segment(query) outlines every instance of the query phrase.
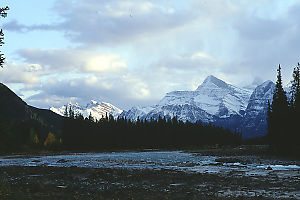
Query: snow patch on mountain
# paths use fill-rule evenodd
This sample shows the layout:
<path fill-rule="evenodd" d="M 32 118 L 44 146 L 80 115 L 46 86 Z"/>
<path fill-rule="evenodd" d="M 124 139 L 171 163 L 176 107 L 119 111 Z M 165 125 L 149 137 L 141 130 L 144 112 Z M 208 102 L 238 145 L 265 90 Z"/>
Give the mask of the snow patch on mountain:
<path fill-rule="evenodd" d="M 213 76 L 208 76 L 200 86 L 195 90 L 198 94 L 195 99 L 196 105 L 204 110 L 209 113 L 216 116 L 223 118 L 229 117 L 231 115 L 242 115 L 246 108 L 252 91 L 244 89 L 228 84 L 221 80 Z"/>
<path fill-rule="evenodd" d="M 175 91 L 167 93 L 163 99 L 161 99 L 157 105 L 146 107 L 134 107 L 128 111 L 123 112 L 121 116 L 128 118 L 126 119 L 136 120 L 138 117 L 142 119 L 156 118 L 159 116 L 165 116 L 170 117 L 177 116 L 180 120 L 194 122 L 198 121 L 207 122 L 213 122 L 215 117 L 224 118 L 234 115 L 244 115 L 251 93 L 251 91 L 236 87 L 225 82 L 213 76 L 208 76 L 200 86 L 194 91 Z"/>
<path fill-rule="evenodd" d="M 58 108 L 52 107 L 51 106 L 50 110 L 62 116 L 64 115 L 67 106 L 67 110 L 69 110 L 71 108 L 74 112 L 76 114 L 81 114 L 85 117 L 87 117 L 91 114 L 94 118 L 98 120 L 106 116 L 107 115 L 105 114 L 114 116 L 114 118 L 117 118 L 123 111 L 115 106 L 112 105 L 112 104 L 104 102 L 100 102 L 100 103 L 94 100 L 92 100 L 85 106 L 81 106 L 77 103 L 71 103 L 71 102 Z"/>

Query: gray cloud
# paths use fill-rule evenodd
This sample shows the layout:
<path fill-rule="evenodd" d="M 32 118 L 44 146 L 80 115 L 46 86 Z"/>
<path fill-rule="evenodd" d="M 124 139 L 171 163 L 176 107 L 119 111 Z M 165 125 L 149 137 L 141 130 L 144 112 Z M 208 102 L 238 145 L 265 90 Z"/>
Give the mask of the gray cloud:
<path fill-rule="evenodd" d="M 63 19 L 56 24 L 34 25 L 23 25 L 14 20 L 4 26 L 7 30 L 25 33 L 32 30 L 54 30 L 63 32 L 68 40 L 74 44 L 81 44 L 81 48 L 73 49 L 23 49 L 16 52 L 28 65 L 36 64 L 42 68 L 38 72 L 24 73 L 26 78 L 18 77 L 14 80 L 1 76 L 9 82 L 19 82 L 36 85 L 30 89 L 42 92 L 27 99 L 32 103 L 44 107 L 51 105 L 62 104 L 71 99 L 85 101 L 95 98 L 110 102 L 122 108 L 128 108 L 133 105 L 143 105 L 156 102 L 167 92 L 174 90 L 191 90 L 196 88 L 206 76 L 212 74 L 231 83 L 244 86 L 261 80 L 276 79 L 276 68 L 280 62 L 283 66 L 284 77 L 290 77 L 291 69 L 299 61 L 300 43 L 300 6 L 292 3 L 290 8 L 281 10 L 278 1 L 263 0 L 259 1 L 235 1 L 231 0 L 187 1 L 134 1 L 66 0 L 57 0 L 54 12 Z M 66 79 L 52 79 L 47 76 L 61 76 L 63 73 Z"/>
<path fill-rule="evenodd" d="M 136 0 L 132 1 L 127 0 L 119 1 L 115 0 L 109 1 L 81 0 L 72 1 L 66 0 L 60 0 L 56 2 L 54 10 L 63 19 L 60 23 L 49 25 L 45 24 L 39 25 L 23 25 L 14 20 L 4 25 L 7 30 L 20 32 L 36 30 L 53 30 L 64 31 L 67 38 L 68 38 L 73 42 L 91 45 L 118 45 L 121 43 L 143 39 L 157 34 L 161 34 L 185 25 L 196 17 L 196 12 L 189 12 L 188 10 L 180 9 L 175 9 L 171 6 L 165 7 L 156 2 L 140 1 Z"/>
<path fill-rule="evenodd" d="M 290 26 L 288 20 L 281 20 L 263 19 L 255 16 L 251 16 L 250 18 L 243 19 L 238 21 L 238 23 L 236 27 L 238 31 L 240 36 L 246 39 L 251 41 L 255 40 L 259 40 L 261 42 L 270 40 L 275 39 L 285 33 Z"/>
<path fill-rule="evenodd" d="M 11 20 L 11 21 L 3 25 L 4 29 L 15 32 L 20 32 L 22 33 L 35 30 L 42 30 L 46 31 L 51 30 L 61 30 L 60 25 L 55 25 L 53 24 L 49 25 L 45 24 L 37 25 L 27 25 L 21 24 L 16 20 Z"/>
<path fill-rule="evenodd" d="M 220 68 L 222 64 L 221 62 L 217 61 L 217 59 L 205 53 L 201 52 L 195 52 L 192 54 L 186 55 L 166 56 L 162 57 L 157 61 L 149 65 L 149 67 L 142 73 L 139 73 L 143 75 L 143 80 L 147 80 L 147 83 L 151 84 L 151 88 L 153 93 L 156 91 L 160 91 L 164 92 L 163 94 L 172 90 L 192 90 L 197 88 L 201 83 L 208 75 L 213 74 L 217 76 L 221 74 Z"/>
<path fill-rule="evenodd" d="M 28 101 L 33 104 L 38 106 L 55 105 L 60 102 L 59 97 L 63 101 L 72 99 L 83 102 L 94 98 L 103 99 L 112 103 L 114 102 L 122 108 L 127 108 L 133 105 L 149 105 L 150 102 L 154 104 L 168 92 L 171 90 L 191 90 L 196 88 L 206 76 L 213 74 L 217 75 L 221 73 L 216 66 L 221 64 L 215 61 L 211 56 L 202 52 L 196 52 L 190 55 L 169 57 L 162 57 L 161 59 L 150 64 L 145 68 L 123 70 L 121 67 L 121 73 L 111 68 L 113 62 L 120 63 L 119 58 L 115 62 L 115 57 L 110 58 L 110 54 L 103 56 L 108 58 L 109 63 L 103 63 L 109 66 L 99 71 L 92 70 L 88 71 L 90 65 L 85 61 L 92 61 L 94 56 L 99 57 L 98 53 L 94 53 L 84 50 L 51 50 L 29 49 L 19 50 L 19 55 L 29 63 L 39 63 L 45 76 L 51 75 L 51 77 L 34 88 L 29 89 L 42 92 L 29 98 Z M 62 79 L 62 72 L 68 72 L 74 70 L 75 74 L 71 75 L 79 78 L 68 78 L 67 73 L 65 77 L 66 80 Z"/>
<path fill-rule="evenodd" d="M 96 77 L 86 77 L 84 78 L 75 78 L 67 80 L 48 80 L 47 84 L 43 84 L 33 89 L 41 92 L 26 99 L 29 104 L 35 105 L 40 107 L 47 108 L 52 105 L 53 106 L 59 106 L 69 101 L 75 101 L 84 104 L 93 99 L 103 101 L 109 102 L 123 109 L 128 109 L 132 106 L 137 105 L 148 105 L 154 102 L 154 100 L 150 98 L 144 98 L 143 89 L 135 86 L 141 84 L 138 80 L 131 80 L 127 78 L 121 79 L 118 77 L 106 79 L 99 79 L 91 80 Z"/>
<path fill-rule="evenodd" d="M 251 5 L 248 7 L 243 6 L 236 18 L 233 19 L 231 28 L 236 33 L 236 37 L 231 40 L 235 47 L 234 52 L 231 53 L 233 59 L 234 60 L 228 63 L 232 68 L 223 68 L 229 76 L 234 76 L 234 71 L 244 71 L 244 75 L 240 74 L 243 79 L 238 80 L 238 77 L 230 77 L 234 80 L 236 78 L 236 82 L 241 85 L 246 85 L 243 81 L 247 76 L 252 78 L 259 77 L 266 81 L 267 79 L 276 80 L 276 71 L 278 64 L 282 64 L 285 83 L 290 79 L 293 66 L 299 61 L 299 53 L 300 49 L 298 45 L 300 41 L 300 29 L 299 27 L 300 23 L 299 4 L 294 4 L 286 9 L 279 10 L 279 2 L 275 1 L 263 1 L 269 6 L 266 8 L 259 4 L 248 10 Z M 255 8 L 255 11 L 251 10 Z"/>
<path fill-rule="evenodd" d="M 0 68 L 0 79 L 5 83 L 21 83 L 26 85 L 26 86 L 38 84 L 40 83 L 40 78 L 38 77 L 42 74 L 41 70 L 41 66 L 37 64 L 24 63 L 20 64 L 8 61 L 3 68 Z"/>

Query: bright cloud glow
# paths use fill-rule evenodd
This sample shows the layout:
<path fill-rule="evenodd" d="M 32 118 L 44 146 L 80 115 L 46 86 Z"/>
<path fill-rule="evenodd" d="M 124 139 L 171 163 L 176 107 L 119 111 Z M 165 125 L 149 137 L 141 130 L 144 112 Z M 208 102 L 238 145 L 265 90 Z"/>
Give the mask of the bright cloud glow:
<path fill-rule="evenodd" d="M 106 55 L 94 56 L 90 58 L 86 58 L 86 62 L 84 67 L 87 72 L 96 72 L 102 73 L 100 72 L 109 73 L 117 73 L 127 69 L 126 63 L 118 58 L 118 56 L 113 54 L 108 54 L 110 55 Z"/>

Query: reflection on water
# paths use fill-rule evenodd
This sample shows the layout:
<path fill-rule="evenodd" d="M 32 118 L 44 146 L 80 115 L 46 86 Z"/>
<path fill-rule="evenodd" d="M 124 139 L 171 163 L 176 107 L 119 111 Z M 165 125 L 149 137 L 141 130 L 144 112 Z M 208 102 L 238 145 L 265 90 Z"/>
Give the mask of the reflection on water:
<path fill-rule="evenodd" d="M 217 162 L 221 158 L 216 156 L 204 156 L 178 151 L 149 151 L 147 152 L 123 152 L 101 153 L 76 153 L 64 155 L 44 156 L 4 156 L 0 157 L 0 166 L 45 166 L 66 167 L 70 167 L 74 166 L 78 167 L 101 168 L 116 168 L 139 169 L 151 169 L 155 170 L 166 169 L 179 170 L 188 172 L 209 173 L 228 173 L 233 171 L 237 171 L 247 175 L 267 175 L 271 171 L 277 170 L 282 171 L 291 170 L 299 173 L 300 169 L 299 163 L 293 164 L 262 163 L 261 161 L 258 163 L 253 162 L 247 163 L 233 162 L 235 163 Z M 282 161 L 278 161 L 278 163 L 282 163 Z"/>

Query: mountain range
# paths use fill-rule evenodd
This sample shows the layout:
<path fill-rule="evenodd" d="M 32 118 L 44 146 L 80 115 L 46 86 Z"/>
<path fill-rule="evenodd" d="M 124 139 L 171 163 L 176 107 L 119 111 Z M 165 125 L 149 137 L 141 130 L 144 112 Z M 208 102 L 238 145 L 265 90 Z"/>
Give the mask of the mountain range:
<path fill-rule="evenodd" d="M 69 103 L 57 108 L 51 106 L 50 110 L 62 116 L 63 116 L 66 109 L 66 106 L 68 111 L 71 107 L 75 113 L 82 114 L 85 118 L 91 114 L 94 118 L 99 120 L 107 115 L 112 115 L 116 118 L 119 116 L 134 121 L 139 118 L 143 120 L 158 119 L 159 116 L 169 118 L 177 117 L 178 120 L 194 122 L 200 121 L 205 124 L 209 123 L 234 130 L 237 128 L 243 133 L 243 138 L 249 138 L 258 137 L 266 135 L 267 122 L 266 119 L 267 115 L 266 110 L 268 101 L 272 102 L 273 91 L 276 85 L 271 81 L 267 81 L 258 86 L 253 90 L 241 88 L 227 83 L 211 75 L 207 77 L 199 87 L 194 91 L 175 91 L 167 93 L 156 105 L 147 106 L 143 107 L 139 106 L 135 106 L 127 111 L 123 111 L 110 103 L 93 101 L 84 106 L 82 106 L 77 103 Z"/>
<path fill-rule="evenodd" d="M 125 112 L 109 103 L 93 101 L 84 106 L 70 103 L 58 108 L 51 107 L 50 110 L 40 109 L 27 105 L 24 101 L 3 84 L 0 84 L 0 119 L 16 121 L 34 121 L 46 130 L 56 132 L 62 128 L 62 116 L 67 108 L 72 108 L 77 113 L 81 113 L 85 118 L 91 114 L 94 118 L 99 119 L 109 114 L 113 115 L 115 118 L 119 116 L 131 120 L 144 119 L 149 120 L 152 118 L 158 120 L 159 116 L 168 118 L 177 117 L 178 120 L 194 122 L 200 121 L 205 124 L 209 123 L 228 128 L 232 130 L 237 128 L 243 132 L 243 138 L 250 138 L 264 136 L 267 132 L 267 124 L 266 120 L 267 114 L 266 110 L 268 101 L 272 102 L 273 91 L 276 85 L 271 81 L 267 81 L 256 87 L 253 91 L 237 87 L 227 83 L 213 76 L 208 76 L 200 86 L 194 91 L 174 91 L 168 93 L 155 105 L 143 107 L 136 106 Z"/>
<path fill-rule="evenodd" d="M 50 110 L 62 116 L 64 116 L 65 110 L 69 111 L 70 107 L 74 112 L 76 114 L 82 114 L 84 118 L 89 117 L 87 116 L 92 115 L 95 119 L 99 120 L 107 115 L 111 115 L 115 118 L 117 118 L 123 111 L 115 106 L 109 103 L 103 102 L 98 103 L 97 101 L 93 100 L 91 100 L 87 105 L 83 106 L 81 106 L 77 103 L 73 103 L 69 102 L 69 103 L 58 108 L 52 107 L 51 106 Z"/>
<path fill-rule="evenodd" d="M 253 91 L 237 87 L 227 83 L 213 76 L 208 76 L 200 86 L 194 91 L 175 91 L 167 93 L 156 105 L 141 107 L 136 106 L 127 111 L 122 112 L 120 116 L 131 120 L 142 119 L 156 119 L 160 116 L 164 116 L 168 118 L 176 117 L 180 120 L 184 121 L 208 123 L 214 124 L 234 130 L 236 127 L 243 132 L 243 138 L 252 138 L 266 135 L 267 124 L 266 119 L 267 115 L 266 110 L 268 101 L 272 102 L 273 91 L 276 85 L 271 81 L 267 81 L 256 87 Z"/>

